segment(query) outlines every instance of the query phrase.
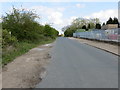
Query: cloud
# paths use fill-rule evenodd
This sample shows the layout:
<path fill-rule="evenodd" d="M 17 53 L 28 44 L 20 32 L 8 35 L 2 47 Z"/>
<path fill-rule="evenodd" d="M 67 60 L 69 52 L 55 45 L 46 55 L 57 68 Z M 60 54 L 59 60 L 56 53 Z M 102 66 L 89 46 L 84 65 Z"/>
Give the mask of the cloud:
<path fill-rule="evenodd" d="M 83 17 L 88 19 L 91 18 L 99 18 L 101 22 L 106 22 L 109 18 L 110 17 L 114 18 L 115 17 L 119 18 L 118 17 L 118 10 L 116 9 L 111 9 L 107 10 L 102 10 L 98 12 L 92 13 L 91 15 Z"/>
<path fill-rule="evenodd" d="M 29 9 L 33 9 L 38 12 L 36 12 L 36 13 L 41 16 L 41 20 L 39 22 L 44 25 L 47 23 L 50 24 L 59 31 L 60 34 L 63 33 L 61 29 L 62 29 L 62 27 L 69 25 L 70 25 L 73 20 L 77 18 L 77 16 L 73 16 L 66 18 L 65 19 L 64 14 L 65 8 L 64 7 L 50 8 L 46 6 L 34 6 Z"/>
<path fill-rule="evenodd" d="M 52 21 L 53 24 L 57 24 L 58 25 L 63 23 L 62 18 L 63 14 L 60 12 L 55 11 L 57 12 L 53 12 L 48 16 L 48 20 Z"/>
<path fill-rule="evenodd" d="M 84 8 L 85 6 L 85 4 L 76 4 L 76 7 L 80 8 Z"/>
<path fill-rule="evenodd" d="M 69 25 L 73 22 L 72 21 L 79 17 L 75 16 L 71 16 L 70 18 L 66 20 L 68 26 Z"/>
<path fill-rule="evenodd" d="M 62 21 L 63 11 L 66 10 L 62 7 L 61 9 L 60 7 L 56 8 L 51 8 L 44 6 L 34 6 L 30 8 L 33 9 L 38 12 L 35 12 L 43 18 L 47 18 L 45 19 L 50 23 L 56 24 L 60 24 L 64 22 Z"/>
<path fill-rule="evenodd" d="M 44 25 L 45 24 L 51 24 L 54 28 L 58 29 L 58 30 L 61 34 L 61 28 L 65 23 L 64 22 L 63 13 L 65 10 L 65 8 L 63 7 L 59 7 L 53 8 L 55 7 L 49 8 L 51 7 L 44 6 L 40 5 L 42 6 L 34 6 L 29 9 L 34 9 L 39 16 L 40 14 L 41 20 L 39 20 L 40 23 Z"/>
<path fill-rule="evenodd" d="M 58 6 L 57 10 L 62 12 L 66 9 L 61 7 L 60 6 L 60 9 Z"/>

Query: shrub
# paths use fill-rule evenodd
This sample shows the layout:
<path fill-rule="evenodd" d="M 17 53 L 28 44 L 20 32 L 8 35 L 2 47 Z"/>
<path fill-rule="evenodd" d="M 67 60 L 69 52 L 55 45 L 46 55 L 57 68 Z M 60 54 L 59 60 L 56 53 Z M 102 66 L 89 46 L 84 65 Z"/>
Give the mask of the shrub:
<path fill-rule="evenodd" d="M 3 31 L 2 34 L 2 46 L 3 48 L 7 46 L 14 45 L 17 41 L 16 37 L 11 35 L 11 32 L 10 32 L 5 29 L 6 30 L 1 30 Z"/>

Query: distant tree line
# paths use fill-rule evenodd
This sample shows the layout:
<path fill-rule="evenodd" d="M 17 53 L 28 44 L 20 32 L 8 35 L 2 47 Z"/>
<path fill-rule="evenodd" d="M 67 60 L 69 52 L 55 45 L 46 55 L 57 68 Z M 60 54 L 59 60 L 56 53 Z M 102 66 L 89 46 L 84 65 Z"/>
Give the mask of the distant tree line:
<path fill-rule="evenodd" d="M 74 20 L 73 21 L 71 24 L 71 25 L 65 27 L 64 26 L 62 30 L 64 31 L 65 36 L 69 37 L 73 36 L 73 33 L 78 29 L 86 29 L 84 30 L 89 31 L 89 29 L 101 29 L 102 26 L 103 25 L 112 24 L 118 24 L 118 28 L 119 26 L 119 22 L 117 18 L 116 17 L 113 19 L 112 20 L 111 16 L 107 22 L 102 24 L 101 26 L 101 24 L 100 20 L 97 18 L 90 19 L 78 18 Z"/>
<path fill-rule="evenodd" d="M 35 13 L 32 11 L 31 10 L 27 11 L 23 9 L 22 10 L 18 9 L 17 9 L 13 7 L 13 9 L 11 13 L 6 13 L 6 15 L 4 16 L 2 16 L 2 31 L 3 35 L 2 40 L 3 47 L 11 45 L 17 42 L 21 42 L 25 41 L 30 42 L 36 42 L 44 40 L 51 38 L 55 39 L 58 35 L 58 31 L 54 28 L 49 25 L 48 24 L 44 25 L 39 24 L 36 20 L 38 18 L 39 20 L 39 16 Z"/>
<path fill-rule="evenodd" d="M 119 27 L 119 23 L 118 18 L 114 17 L 112 20 L 111 16 L 108 21 L 105 23 L 107 24 L 103 23 L 103 25 L 112 24 L 118 24 Z"/>
<path fill-rule="evenodd" d="M 64 32 L 65 36 L 70 37 L 72 36 L 74 32 L 78 29 L 86 29 L 84 30 L 89 31 L 89 29 L 91 29 L 95 28 L 100 29 L 101 27 L 101 26 L 100 22 L 98 18 L 88 19 L 81 18 L 77 18 L 74 20 L 72 21 L 74 22 L 70 23 L 72 24 L 63 28 L 63 31 L 66 31 Z"/>

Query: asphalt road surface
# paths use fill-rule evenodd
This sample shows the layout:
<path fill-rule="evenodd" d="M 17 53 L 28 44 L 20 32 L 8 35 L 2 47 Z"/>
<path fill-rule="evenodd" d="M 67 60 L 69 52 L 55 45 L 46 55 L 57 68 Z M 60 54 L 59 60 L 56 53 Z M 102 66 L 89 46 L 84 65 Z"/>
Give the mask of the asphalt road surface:
<path fill-rule="evenodd" d="M 118 88 L 118 57 L 112 54 L 101 50 L 82 43 L 76 42 L 78 41 L 68 39 L 68 38 L 61 37 L 56 40 L 55 45 L 51 54 L 53 55 L 51 62 L 47 68 L 47 74 L 43 81 L 36 86 L 36 88 Z"/>

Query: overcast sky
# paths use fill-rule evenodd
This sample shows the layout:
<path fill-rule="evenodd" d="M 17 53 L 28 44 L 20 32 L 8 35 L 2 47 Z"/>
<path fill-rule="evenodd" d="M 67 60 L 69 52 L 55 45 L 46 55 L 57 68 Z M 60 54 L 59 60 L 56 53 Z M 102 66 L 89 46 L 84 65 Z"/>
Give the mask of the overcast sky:
<path fill-rule="evenodd" d="M 28 2 L 23 2 L 25 1 L 19 2 L 11 2 L 5 1 L 7 2 L 1 2 L 2 7 L 1 9 L 1 13 L 2 15 L 6 13 L 5 12 L 11 11 L 12 7 L 13 6 L 17 8 L 20 8 L 21 6 L 26 9 L 34 9 L 39 16 L 42 18 L 37 21 L 39 22 L 44 25 L 44 24 L 48 23 L 52 23 L 52 26 L 58 30 L 59 30 L 60 33 L 62 33 L 61 30 L 62 27 L 68 25 L 72 22 L 72 20 L 78 17 L 87 18 L 99 18 L 101 22 L 105 22 L 110 17 L 118 17 L 118 3 L 116 2 L 104 2 L 105 0 L 102 2 L 96 2 L 93 0 L 90 2 L 78 2 L 74 0 L 75 1 L 67 2 L 69 1 L 64 2 L 59 0 L 59 2 L 54 2 L 56 1 L 52 0 L 52 2 L 32 2 L 34 1 Z M 43 0 L 45 1 L 47 0 Z M 89 1 L 91 0 L 87 0 Z"/>

